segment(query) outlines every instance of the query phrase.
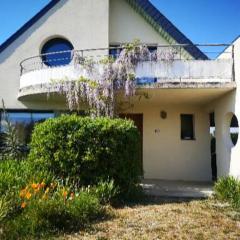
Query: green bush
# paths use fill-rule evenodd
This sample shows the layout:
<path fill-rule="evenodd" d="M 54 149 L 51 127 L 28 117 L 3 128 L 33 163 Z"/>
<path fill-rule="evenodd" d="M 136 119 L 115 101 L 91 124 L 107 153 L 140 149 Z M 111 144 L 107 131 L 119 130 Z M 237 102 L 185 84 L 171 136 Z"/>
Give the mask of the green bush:
<path fill-rule="evenodd" d="M 64 188 L 59 187 L 51 193 L 50 192 L 46 193 L 46 188 L 42 193 L 32 194 L 30 199 L 22 199 L 25 204 L 20 213 L 11 217 L 7 222 L 6 220 L 2 228 L 3 231 L 1 239 L 38 239 L 63 232 L 68 232 L 77 231 L 82 227 L 86 225 L 103 213 L 102 208 L 97 197 L 85 191 L 81 191 L 71 196 L 68 192 L 65 196 L 63 193 L 65 192 Z"/>
<path fill-rule="evenodd" d="M 113 120 L 106 118 L 91 119 L 74 116 L 64 116 L 57 119 L 53 119 L 36 126 L 32 137 L 31 152 L 28 159 L 19 161 L 13 160 L 0 161 L 0 239 L 37 239 L 63 231 L 65 232 L 77 230 L 103 213 L 101 204 L 110 203 L 120 193 L 129 194 L 129 196 L 134 193 L 135 186 L 138 186 L 139 176 L 141 172 L 139 141 L 139 134 L 132 122 L 118 119 Z"/>
<path fill-rule="evenodd" d="M 68 179 L 78 185 L 95 185 L 100 181 L 106 181 L 111 178 L 119 189 L 121 193 L 128 194 L 130 190 L 139 181 L 139 177 L 141 173 L 140 154 L 140 146 L 139 133 L 132 121 L 117 119 L 102 118 L 92 119 L 86 116 L 85 118 L 72 115 L 48 120 L 36 126 L 33 132 L 31 144 L 31 149 L 29 157 L 30 161 L 34 162 L 36 169 L 43 167 L 54 174 L 59 178 Z"/>
<path fill-rule="evenodd" d="M 214 190 L 215 195 L 218 200 L 225 201 L 226 201 L 233 205 L 232 206 L 236 208 L 240 208 L 240 181 L 235 178 L 231 176 L 227 177 L 224 177 L 220 179 L 215 183 Z"/>

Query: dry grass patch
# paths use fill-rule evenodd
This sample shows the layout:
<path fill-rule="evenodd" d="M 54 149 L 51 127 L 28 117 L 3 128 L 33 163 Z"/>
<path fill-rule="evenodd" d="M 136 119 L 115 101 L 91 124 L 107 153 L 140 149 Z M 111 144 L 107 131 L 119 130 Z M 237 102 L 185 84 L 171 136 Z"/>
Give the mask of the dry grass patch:
<path fill-rule="evenodd" d="M 77 239 L 86 240 L 112 240 L 116 239 L 120 240 L 131 239 L 143 240 L 156 239 L 208 239 L 229 239 L 240 239 L 240 218 L 238 213 L 232 211 L 228 206 L 219 204 L 211 200 L 204 201 L 204 200 L 184 202 L 160 200 L 162 201 L 149 201 L 142 204 L 111 210 L 115 216 L 112 218 L 95 224 L 90 228 L 77 234 L 69 236 L 64 236 L 64 239 L 79 240 Z"/>

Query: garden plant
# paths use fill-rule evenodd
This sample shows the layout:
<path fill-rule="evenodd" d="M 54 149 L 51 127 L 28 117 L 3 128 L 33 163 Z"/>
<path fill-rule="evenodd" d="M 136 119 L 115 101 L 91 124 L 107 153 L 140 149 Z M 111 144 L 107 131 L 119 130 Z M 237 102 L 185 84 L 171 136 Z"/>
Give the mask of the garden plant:
<path fill-rule="evenodd" d="M 58 118 L 48 120 L 35 126 L 30 146 L 30 152 L 27 158 L 14 159 L 9 156 L 0 162 L 0 239 L 34 239 L 45 238 L 63 233 L 71 233 L 88 226 L 91 222 L 106 216 L 105 205 L 128 199 L 139 187 L 140 173 L 139 133 L 133 122 L 120 119 L 80 117 L 75 115 L 65 115 Z"/>

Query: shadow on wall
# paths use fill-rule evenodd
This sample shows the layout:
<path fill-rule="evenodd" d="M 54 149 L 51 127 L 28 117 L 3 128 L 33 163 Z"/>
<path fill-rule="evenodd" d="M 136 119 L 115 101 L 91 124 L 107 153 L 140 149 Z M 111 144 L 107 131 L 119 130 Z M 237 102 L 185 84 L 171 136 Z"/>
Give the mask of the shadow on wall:
<path fill-rule="evenodd" d="M 13 52 L 29 38 L 39 27 L 47 21 L 50 16 L 61 8 L 63 7 L 67 0 L 61 0 L 60 2 L 51 9 L 43 16 L 29 28 L 23 33 L 22 33 L 20 37 L 18 37 L 12 44 L 11 42 L 11 47 L 9 47 L 2 52 L 0 56 L 0 64 L 4 62 Z M 40 46 L 40 41 L 39 44 Z"/>
<path fill-rule="evenodd" d="M 32 98 L 34 97 L 30 96 L 28 98 L 21 102 L 27 109 L 36 110 L 69 110 L 67 106 L 65 98 L 63 96 L 59 96 L 56 94 L 53 93 L 49 95 L 51 96 L 42 95 L 38 97 L 40 98 L 37 100 Z M 85 109 L 84 106 L 83 109 Z"/>

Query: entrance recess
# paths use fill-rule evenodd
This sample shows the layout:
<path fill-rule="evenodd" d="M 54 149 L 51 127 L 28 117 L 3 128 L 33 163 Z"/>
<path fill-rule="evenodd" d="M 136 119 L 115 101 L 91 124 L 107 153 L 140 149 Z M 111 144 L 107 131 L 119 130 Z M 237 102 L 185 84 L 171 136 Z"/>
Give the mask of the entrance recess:
<path fill-rule="evenodd" d="M 212 176 L 212 180 L 215 181 L 217 180 L 217 164 L 216 147 L 216 142 L 215 129 L 216 131 L 215 122 L 215 116 L 214 111 L 212 114 L 211 112 L 209 116 L 210 120 L 210 127 L 211 143 L 211 147 L 210 145 L 211 153 L 211 162 Z"/>

